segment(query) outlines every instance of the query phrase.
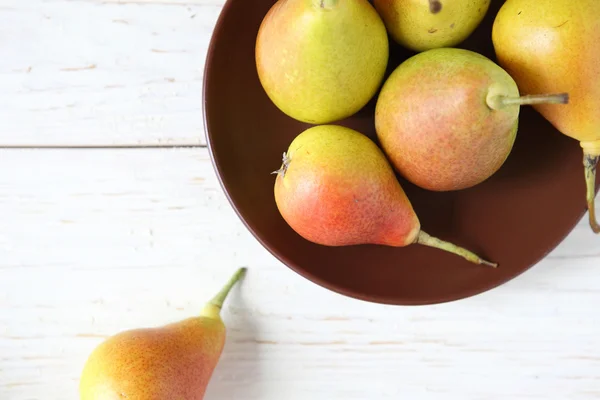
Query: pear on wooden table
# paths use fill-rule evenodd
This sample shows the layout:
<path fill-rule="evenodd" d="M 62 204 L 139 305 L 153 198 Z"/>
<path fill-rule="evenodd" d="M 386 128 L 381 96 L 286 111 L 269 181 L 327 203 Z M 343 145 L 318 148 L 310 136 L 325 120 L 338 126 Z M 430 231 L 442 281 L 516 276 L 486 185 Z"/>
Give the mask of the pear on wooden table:
<path fill-rule="evenodd" d="M 90 355 L 84 367 L 80 381 L 80 400 L 113 400 L 117 399 L 140 400 L 202 400 L 207 386 L 224 347 L 226 332 L 226 328 L 220 316 L 220 310 L 230 290 L 245 273 L 246 268 L 241 268 L 232 277 L 226 285 L 203 309 L 199 316 L 155 328 L 146 328 L 124 331 L 109 338 L 99 345 Z"/>
<path fill-rule="evenodd" d="M 537 111 L 562 133 L 580 142 L 582 148 L 590 226 L 595 233 L 600 233 L 600 225 L 597 221 L 594 202 L 595 194 L 596 169 L 600 158 L 600 0 L 507 0 L 495 18 L 492 34 L 493 43 L 498 61 L 513 77 L 524 93 L 567 91 L 570 95 L 570 104 L 564 107 L 547 104 L 534 105 Z"/>
<path fill-rule="evenodd" d="M 368 137 L 352 129 L 335 125 L 323 125 L 307 129 L 293 140 L 283 158 L 282 166 L 276 173 L 274 192 L 276 204 L 281 215 L 291 228 L 306 240 L 326 246 L 342 246 L 364 244 L 375 244 L 402 247 L 417 243 L 441 249 L 461 256 L 473 263 L 496 267 L 496 265 L 467 250 L 433 237 L 422 231 L 419 219 L 384 154 Z"/>
<path fill-rule="evenodd" d="M 488 179 L 502 166 L 512 150 L 517 133 L 520 108 L 524 104 L 547 103 L 567 103 L 568 94 L 520 96 L 519 88 L 510 75 L 494 62 L 482 55 L 468 50 L 452 48 L 426 50 L 410 58 L 397 67 L 384 84 L 376 104 L 375 125 L 378 138 L 384 151 L 397 171 L 408 180 L 425 189 L 436 191 L 460 190 L 472 187 Z"/>
<path fill-rule="evenodd" d="M 269 98 L 279 109 L 292 118 L 306 123 L 323 124 L 346 118 L 356 113 L 372 99 L 383 81 L 389 55 L 388 38 L 384 23 L 368 0 L 279 0 L 272 7 L 262 21 L 256 41 L 255 58 L 259 80 Z"/>

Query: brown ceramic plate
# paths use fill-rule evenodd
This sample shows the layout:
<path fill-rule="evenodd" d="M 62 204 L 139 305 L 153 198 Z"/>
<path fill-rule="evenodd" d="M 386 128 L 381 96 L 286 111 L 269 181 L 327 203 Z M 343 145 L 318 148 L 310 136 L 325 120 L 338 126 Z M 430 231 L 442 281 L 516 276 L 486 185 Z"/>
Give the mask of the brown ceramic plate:
<path fill-rule="evenodd" d="M 270 173 L 280 166 L 281 156 L 293 139 L 309 126 L 287 117 L 272 104 L 260 85 L 254 62 L 255 40 L 261 21 L 275 0 L 228 0 L 215 28 L 208 54 L 204 82 L 204 111 L 207 139 L 214 166 L 229 200 L 244 223 L 264 247 L 293 270 L 317 284 L 345 295 L 373 302 L 402 305 L 430 304 L 456 300 L 481 293 L 504 283 L 529 269 L 561 242 L 583 216 L 586 210 L 581 148 L 577 142 L 562 135 L 531 108 L 523 108 L 518 137 L 513 151 L 502 169 L 486 182 L 468 190 L 446 193 L 427 192 L 401 180 L 426 232 L 466 247 L 501 265 L 496 270 L 471 264 L 458 257 L 438 250 L 416 245 L 403 248 L 395 248 L 371 245 L 333 248 L 313 244 L 300 237 L 284 222 L 275 205 L 273 194 L 274 176 Z M 502 1 L 493 1 L 486 19 L 477 30 L 461 47 L 477 51 L 494 59 L 490 28 Z M 374 137 L 374 100 L 355 116 L 339 123 Z M 390 71 L 412 54 L 391 42 Z"/>

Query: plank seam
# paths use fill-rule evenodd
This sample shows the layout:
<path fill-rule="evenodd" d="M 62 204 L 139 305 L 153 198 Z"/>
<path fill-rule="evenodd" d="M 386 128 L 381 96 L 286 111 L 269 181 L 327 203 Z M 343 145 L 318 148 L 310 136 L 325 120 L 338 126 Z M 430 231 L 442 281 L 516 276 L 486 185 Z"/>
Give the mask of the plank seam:
<path fill-rule="evenodd" d="M 0 150 L 25 150 L 29 149 L 42 150 L 53 150 L 62 149 L 66 150 L 73 149 L 71 150 L 102 149 L 158 149 L 162 148 L 166 149 L 173 148 L 207 148 L 207 145 L 203 144 L 156 144 L 140 145 L 126 144 L 104 145 L 53 145 L 50 144 L 46 145 L 0 145 Z"/>

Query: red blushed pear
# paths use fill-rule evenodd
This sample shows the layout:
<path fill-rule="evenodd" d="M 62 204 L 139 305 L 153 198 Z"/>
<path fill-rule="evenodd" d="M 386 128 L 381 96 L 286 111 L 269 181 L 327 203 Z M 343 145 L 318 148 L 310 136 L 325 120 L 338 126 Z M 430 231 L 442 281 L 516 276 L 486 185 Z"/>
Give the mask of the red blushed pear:
<path fill-rule="evenodd" d="M 399 173 L 413 183 L 428 190 L 445 191 L 465 189 L 477 185 L 492 176 L 503 164 L 512 150 L 517 133 L 520 105 L 543 103 L 565 103 L 569 100 L 567 94 L 520 97 L 519 90 L 512 77 L 493 61 L 475 52 L 454 48 L 443 48 L 425 51 L 408 59 L 395 70 L 384 84 L 376 105 L 375 122 L 377 134 L 383 150 Z"/>
<path fill-rule="evenodd" d="M 275 200 L 280 213 L 290 227 L 306 240 L 326 246 L 341 246 L 363 244 L 375 244 L 402 247 L 417 243 L 441 249 L 461 256 L 473 263 L 495 267 L 498 265 L 484 260 L 472 252 L 433 237 L 422 231 L 419 220 L 411 204 L 382 151 L 366 136 L 351 129 L 335 125 L 324 125 L 310 128 L 296 137 L 283 157 L 283 163 L 277 174 L 274 190 Z"/>
<path fill-rule="evenodd" d="M 596 218 L 594 198 L 597 165 L 600 160 L 600 0 L 507 0 L 497 14 L 492 31 L 493 42 L 498 61 L 514 78 L 521 89 L 526 93 L 562 90 L 569 92 L 571 100 L 567 107 L 540 104 L 533 107 L 563 134 L 578 141 L 582 147 L 590 225 L 594 233 L 600 233 L 600 225 Z"/>
<path fill-rule="evenodd" d="M 120 399 L 143 400 L 202 400 L 207 386 L 224 347 L 226 330 L 219 313 L 229 292 L 235 284 L 244 275 L 246 268 L 241 268 L 232 277 L 222 290 L 204 307 L 199 316 L 190 318 L 161 327 L 137 329 L 122 332 L 109 338 L 98 346 L 90 355 L 84 367 L 80 382 L 80 400 L 111 400 Z"/>

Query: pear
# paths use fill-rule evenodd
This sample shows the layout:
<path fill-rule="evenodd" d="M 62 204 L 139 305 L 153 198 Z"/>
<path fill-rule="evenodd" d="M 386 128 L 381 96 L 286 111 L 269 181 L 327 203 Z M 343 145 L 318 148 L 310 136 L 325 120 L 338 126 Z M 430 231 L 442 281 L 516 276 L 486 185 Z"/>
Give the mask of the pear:
<path fill-rule="evenodd" d="M 283 158 L 282 166 L 276 173 L 274 192 L 277 208 L 284 219 L 293 230 L 308 241 L 327 246 L 343 246 L 363 244 L 375 244 L 402 247 L 417 243 L 441 249 L 461 256 L 473 263 L 495 267 L 498 265 L 487 261 L 469 251 L 433 237 L 422 231 L 419 220 L 385 156 L 372 140 L 363 134 L 349 128 L 335 125 L 323 125 L 307 129 L 293 140 Z"/>
<path fill-rule="evenodd" d="M 452 48 L 427 50 L 410 58 L 396 68 L 384 84 L 376 105 L 375 125 L 378 138 L 384 151 L 398 172 L 412 183 L 429 190 L 438 191 L 460 190 L 472 187 L 488 179 L 502 166 L 513 148 L 518 128 L 518 119 L 521 105 L 542 102 L 564 103 L 569 100 L 567 94 L 520 97 L 518 87 L 509 74 L 491 60 L 480 54 L 467 50 Z"/>
<path fill-rule="evenodd" d="M 456 46 L 468 38 L 481 23 L 489 8 L 490 0 L 374 0 L 374 5 L 381 16 L 389 33 L 396 42 L 409 49 L 419 52 L 436 48 Z"/>
<path fill-rule="evenodd" d="M 111 337 L 99 345 L 90 355 L 84 367 L 80 381 L 80 400 L 111 400 L 115 399 L 148 400 L 201 400 L 223 349 L 226 333 L 226 328 L 220 316 L 220 311 L 226 297 L 233 286 L 245 274 L 245 268 L 241 268 L 233 276 L 227 284 L 203 309 L 199 317 L 194 317 L 156 328 L 147 328 L 125 331 Z"/>
<path fill-rule="evenodd" d="M 600 233 L 600 225 L 596 219 L 594 200 L 596 169 L 600 156 L 600 0 L 507 0 L 497 15 L 493 26 L 492 37 L 498 61 L 514 78 L 524 93 L 531 93 L 563 90 L 569 92 L 571 100 L 568 106 L 562 107 L 546 104 L 535 105 L 536 110 L 562 133 L 580 142 L 583 152 L 584 165 L 590 226 L 595 233 Z"/>
<path fill-rule="evenodd" d="M 255 58 L 259 80 L 267 95 L 280 110 L 292 118 L 306 123 L 323 124 L 346 118 L 358 112 L 373 98 L 383 81 L 389 55 L 387 32 L 382 20 L 367 0 L 278 0 L 263 19 L 256 39 Z"/>

